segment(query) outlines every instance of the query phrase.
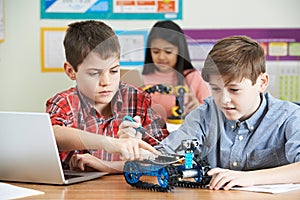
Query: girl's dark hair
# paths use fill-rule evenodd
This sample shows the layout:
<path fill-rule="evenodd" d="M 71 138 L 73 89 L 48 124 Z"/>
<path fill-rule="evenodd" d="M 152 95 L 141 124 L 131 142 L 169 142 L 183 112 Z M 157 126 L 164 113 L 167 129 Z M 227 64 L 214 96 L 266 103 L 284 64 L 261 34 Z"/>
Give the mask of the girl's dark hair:
<path fill-rule="evenodd" d="M 148 37 L 145 56 L 145 60 L 143 69 L 142 74 L 148 74 L 153 72 L 157 68 L 156 67 L 153 62 L 153 60 L 151 54 L 151 43 L 153 39 L 162 39 L 178 47 L 178 51 L 177 62 L 175 69 L 177 70 L 178 78 L 178 83 L 179 85 L 183 84 L 183 80 L 184 76 L 183 71 L 187 69 L 194 69 L 193 65 L 191 63 L 186 40 L 185 36 L 182 30 L 177 24 L 172 21 L 168 20 L 164 20 L 166 21 L 159 21 L 155 23 L 150 32 Z"/>

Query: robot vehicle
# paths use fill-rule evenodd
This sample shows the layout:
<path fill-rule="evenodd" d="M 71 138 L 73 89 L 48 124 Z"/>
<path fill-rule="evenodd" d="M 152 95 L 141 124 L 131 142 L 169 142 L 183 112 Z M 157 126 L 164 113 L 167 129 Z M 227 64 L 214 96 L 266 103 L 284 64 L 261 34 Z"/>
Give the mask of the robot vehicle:
<path fill-rule="evenodd" d="M 145 159 L 141 161 L 127 161 L 124 166 L 124 175 L 126 182 L 132 186 L 137 188 L 161 192 L 170 192 L 176 187 L 203 188 L 210 183 L 211 177 L 206 174 L 211 168 L 208 163 L 200 158 L 200 156 L 194 156 L 194 151 L 199 144 L 197 140 L 193 139 L 194 140 L 186 140 L 182 141 L 182 146 L 185 151 L 185 155 L 160 155 L 154 159 Z M 139 179 L 143 176 L 150 176 L 157 177 L 158 184 L 142 181 Z"/>

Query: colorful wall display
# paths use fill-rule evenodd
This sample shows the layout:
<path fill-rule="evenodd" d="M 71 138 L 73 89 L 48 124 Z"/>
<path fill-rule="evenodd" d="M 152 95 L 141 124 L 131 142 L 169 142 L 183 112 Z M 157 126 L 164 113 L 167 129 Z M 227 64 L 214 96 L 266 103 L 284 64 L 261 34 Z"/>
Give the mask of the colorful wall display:
<path fill-rule="evenodd" d="M 133 19 L 137 20 L 150 19 L 154 19 L 158 20 L 165 19 L 182 19 L 182 0 L 87 0 L 83 1 L 79 0 L 41 0 L 41 19 L 113 19 L 126 20 Z"/>
<path fill-rule="evenodd" d="M 272 95 L 284 100 L 295 102 L 300 102 L 300 29 L 294 29 L 289 29 L 218 29 L 184 30 L 187 38 L 192 61 L 195 66 L 201 70 L 204 60 L 216 41 L 224 37 L 235 35 L 245 35 L 254 39 L 259 42 L 265 49 L 267 64 L 266 62 L 267 71 L 270 76 L 270 82 L 268 90 Z"/>
<path fill-rule="evenodd" d="M 188 39 L 189 46 L 196 46 L 201 47 L 204 51 L 209 50 L 216 41 L 224 37 L 235 35 L 245 35 L 254 39 L 262 44 L 266 51 L 266 58 L 268 61 L 275 60 L 300 60 L 300 29 L 204 29 L 200 30 L 183 30 Z M 197 60 L 201 60 L 204 58 L 200 56 L 193 59 Z"/>
<path fill-rule="evenodd" d="M 270 82 L 268 90 L 272 95 L 281 99 L 296 102 L 300 102 L 300 29 L 209 29 L 194 29 L 192 30 L 184 30 L 188 43 L 191 60 L 195 67 L 201 70 L 204 60 L 216 41 L 224 37 L 232 35 L 246 35 L 256 40 L 262 44 L 265 49 L 267 62 L 267 71 L 270 76 Z M 66 28 L 58 27 L 45 27 L 41 29 L 41 59 L 43 72 L 63 72 L 64 53 L 62 42 Z M 120 61 L 121 67 L 143 67 L 145 48 L 148 34 L 147 30 L 124 31 L 118 30 L 116 32 L 119 38 L 121 46 L 121 57 Z"/>

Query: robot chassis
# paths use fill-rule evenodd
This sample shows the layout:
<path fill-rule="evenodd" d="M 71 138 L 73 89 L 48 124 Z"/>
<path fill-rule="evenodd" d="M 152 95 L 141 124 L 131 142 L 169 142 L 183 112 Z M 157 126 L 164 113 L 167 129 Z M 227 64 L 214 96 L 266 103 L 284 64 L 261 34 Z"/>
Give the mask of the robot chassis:
<path fill-rule="evenodd" d="M 193 139 L 194 140 L 186 140 L 182 141 L 182 146 L 185 150 L 185 156 L 175 155 L 161 155 L 154 159 L 145 159 L 141 161 L 127 161 L 124 166 L 124 176 L 127 183 L 132 186 L 137 188 L 160 192 L 170 192 L 176 187 L 199 188 L 203 188 L 208 185 L 212 177 L 207 175 L 207 173 L 211 168 L 208 163 L 200 158 L 200 156 L 194 156 L 194 151 L 199 144 L 198 141 Z M 156 177 L 159 184 L 144 182 L 139 179 L 143 176 L 152 176 Z M 195 181 L 191 181 L 192 178 Z M 188 179 L 190 180 L 183 180 Z"/>

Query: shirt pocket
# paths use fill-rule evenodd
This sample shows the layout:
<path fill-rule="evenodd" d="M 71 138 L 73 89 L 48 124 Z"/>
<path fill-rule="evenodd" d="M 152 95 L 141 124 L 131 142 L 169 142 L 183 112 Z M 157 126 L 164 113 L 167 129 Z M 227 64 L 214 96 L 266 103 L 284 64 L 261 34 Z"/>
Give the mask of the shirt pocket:
<path fill-rule="evenodd" d="M 285 152 L 283 148 L 266 148 L 268 149 L 254 150 L 250 153 L 246 155 L 247 159 L 247 169 L 244 170 L 252 170 L 259 169 L 270 168 L 280 166 L 287 163 L 285 156 Z"/>

